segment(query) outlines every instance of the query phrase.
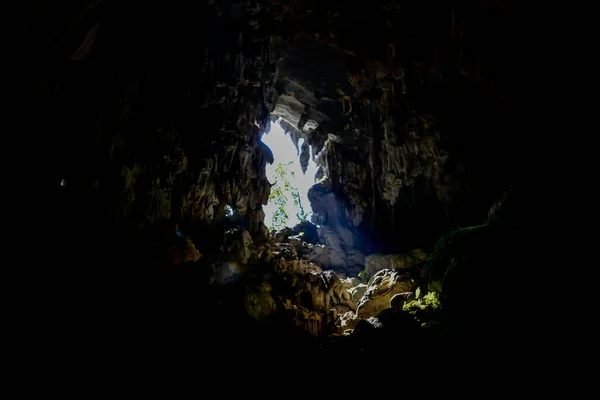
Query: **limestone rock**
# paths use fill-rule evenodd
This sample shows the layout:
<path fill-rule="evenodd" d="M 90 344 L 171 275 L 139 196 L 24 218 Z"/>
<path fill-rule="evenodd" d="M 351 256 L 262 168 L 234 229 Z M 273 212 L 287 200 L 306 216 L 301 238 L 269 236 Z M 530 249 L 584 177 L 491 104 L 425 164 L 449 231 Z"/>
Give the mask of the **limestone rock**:
<path fill-rule="evenodd" d="M 318 234 L 316 225 L 308 221 L 303 221 L 293 227 L 293 231 L 295 235 L 303 234 L 301 237 L 304 242 L 312 244 L 318 244 Z"/>
<path fill-rule="evenodd" d="M 390 270 L 381 270 L 374 275 L 368 283 L 368 287 L 366 292 L 359 302 L 356 313 L 357 319 L 367 319 L 375 316 L 383 310 L 390 307 L 390 300 L 396 294 L 413 291 L 413 285 L 410 280 L 410 274 L 405 272 Z"/>
<path fill-rule="evenodd" d="M 423 261 L 428 257 L 424 250 L 420 249 L 415 249 L 408 253 L 399 255 L 393 254 L 373 254 L 366 257 L 365 262 L 365 269 L 367 278 L 369 279 L 374 276 L 377 272 L 385 269 L 396 270 L 404 270 L 409 269 L 418 263 Z"/>
<path fill-rule="evenodd" d="M 332 270 L 324 271 L 318 266 L 309 261 L 297 257 L 289 251 L 293 247 L 288 243 L 276 243 L 274 247 L 286 250 L 275 256 L 279 258 L 274 263 L 277 284 L 273 286 L 279 294 L 276 298 L 276 302 L 286 309 L 293 310 L 296 324 L 300 327 L 313 335 L 322 334 L 327 331 L 338 331 L 341 316 L 356 310 L 356 302 L 349 293 L 349 289 L 353 288 L 356 280 L 348 279 L 342 279 Z"/>
<path fill-rule="evenodd" d="M 190 238 L 186 237 L 185 239 L 186 245 L 186 249 L 184 257 L 184 262 L 195 262 L 199 260 L 202 256 L 193 243 Z"/>
<path fill-rule="evenodd" d="M 321 337 L 323 333 L 324 325 L 327 319 L 326 316 L 321 313 L 309 310 L 305 307 L 294 305 L 288 300 L 282 304 L 284 308 L 293 312 L 293 319 L 297 327 L 301 328 L 305 331 L 316 337 Z"/>
<path fill-rule="evenodd" d="M 266 283 L 263 284 L 259 286 L 250 286 L 246 288 L 246 293 L 244 303 L 247 315 L 248 315 L 258 321 L 267 321 L 271 315 L 276 311 L 276 303 L 270 293 L 271 287 Z"/>
<path fill-rule="evenodd" d="M 239 262 L 247 265 L 251 258 L 255 258 L 259 255 L 248 230 L 244 229 L 232 229 L 227 232 L 221 249 L 222 252 L 236 255 Z"/>
<path fill-rule="evenodd" d="M 342 228 L 337 231 L 330 228 L 323 227 L 318 229 L 320 245 L 313 245 L 307 252 L 307 258 L 325 269 L 332 269 L 345 276 L 356 276 L 364 267 L 365 257 L 363 253 L 358 250 L 354 249 L 353 237 L 350 231 L 346 228 Z"/>
<path fill-rule="evenodd" d="M 288 260 L 280 258 L 276 265 L 276 270 L 279 272 L 289 272 L 294 274 L 298 276 L 303 276 L 311 274 L 320 274 L 322 271 L 320 267 L 306 260 L 298 259 L 294 259 Z"/>
<path fill-rule="evenodd" d="M 356 317 L 354 312 L 350 311 L 349 311 L 339 316 L 339 328 L 338 333 L 342 333 L 348 330 L 354 329 L 358 321 L 355 317 Z"/>
<path fill-rule="evenodd" d="M 346 289 L 349 290 L 359 285 L 360 285 L 360 281 L 356 278 L 352 278 L 354 277 L 350 278 L 347 278 L 341 279 L 341 282 Z"/>
<path fill-rule="evenodd" d="M 412 292 L 407 292 L 405 293 L 400 293 L 393 296 L 390 300 L 390 307 L 402 310 L 403 307 L 406 302 L 414 298 L 415 294 Z"/>
<path fill-rule="evenodd" d="M 330 259 L 328 249 L 323 245 L 315 245 L 308 250 L 306 255 L 308 259 L 318 265 L 326 266 L 330 265 Z"/>
<path fill-rule="evenodd" d="M 359 303 L 360 299 L 363 297 L 366 292 L 368 288 L 368 286 L 364 284 L 360 284 L 348 290 L 352 298 L 355 302 Z"/>
<path fill-rule="evenodd" d="M 329 260 L 329 265 L 334 269 L 345 270 L 347 267 L 346 256 L 340 236 L 332 229 L 327 227 L 323 227 L 318 229 L 319 241 L 326 247 Z"/>
<path fill-rule="evenodd" d="M 309 294 L 311 309 L 324 312 L 332 308 L 339 308 L 339 311 L 356 310 L 356 304 L 339 278 L 333 271 L 325 271 L 318 274 L 318 279 L 305 289 Z M 302 298 L 302 290 L 298 295 Z"/>

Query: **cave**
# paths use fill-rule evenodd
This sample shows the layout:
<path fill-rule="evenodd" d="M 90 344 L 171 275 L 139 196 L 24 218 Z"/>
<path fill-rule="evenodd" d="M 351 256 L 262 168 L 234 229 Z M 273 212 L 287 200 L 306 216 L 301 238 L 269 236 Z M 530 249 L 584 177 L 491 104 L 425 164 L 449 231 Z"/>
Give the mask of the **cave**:
<path fill-rule="evenodd" d="M 39 308 L 49 347 L 59 342 L 62 356 L 82 352 L 124 354 L 117 349 L 153 349 L 156 354 L 171 346 L 184 352 L 233 357 L 265 356 L 290 361 L 290 354 L 364 354 L 373 357 L 394 353 L 414 362 L 443 354 L 497 354 L 515 337 L 507 284 L 500 272 L 520 258 L 518 239 L 523 236 L 524 194 L 519 178 L 521 155 L 515 140 L 515 36 L 511 32 L 515 11 L 509 1 L 327 1 L 223 0 L 145 3 L 104 0 L 25 2 L 17 36 L 22 75 L 24 150 L 38 166 L 27 184 L 35 199 L 28 242 L 45 260 L 38 292 L 44 299 Z M 268 175 L 285 157 L 270 139 L 277 129 L 293 152 L 294 166 L 301 169 L 303 215 L 275 227 L 271 221 L 277 182 Z"/>

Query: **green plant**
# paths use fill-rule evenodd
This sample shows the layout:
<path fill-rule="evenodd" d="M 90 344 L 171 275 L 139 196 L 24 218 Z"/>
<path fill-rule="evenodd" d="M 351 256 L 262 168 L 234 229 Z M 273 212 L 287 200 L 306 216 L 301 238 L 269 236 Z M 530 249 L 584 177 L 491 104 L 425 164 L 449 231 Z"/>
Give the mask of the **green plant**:
<path fill-rule="evenodd" d="M 403 306 L 403 310 L 411 314 L 420 322 L 422 327 L 427 328 L 439 324 L 440 314 L 442 307 L 441 292 L 437 290 L 428 291 L 424 294 L 419 286 L 415 291 L 415 298 L 406 302 Z M 441 287 L 441 282 L 433 282 L 429 284 L 434 287 Z"/>
<path fill-rule="evenodd" d="M 451 306 L 456 303 L 456 294 L 465 298 L 471 297 L 470 291 L 474 281 L 466 281 L 465 267 L 468 260 L 472 260 L 477 251 L 481 252 L 480 246 L 483 238 L 493 237 L 494 233 L 493 225 L 486 223 L 485 224 L 456 229 L 440 237 L 436 243 L 433 250 L 424 265 L 423 274 L 416 284 L 415 297 L 403 305 L 403 311 L 408 312 L 420 323 L 423 328 L 436 328 L 427 331 L 431 334 L 444 335 L 456 328 L 454 317 L 458 308 Z"/>
<path fill-rule="evenodd" d="M 308 221 L 307 220 L 309 215 L 304 209 L 301 202 L 300 195 L 298 191 L 292 188 L 293 191 L 291 193 L 293 200 L 295 206 L 299 207 L 300 211 L 296 213 L 296 215 L 300 222 Z"/>
<path fill-rule="evenodd" d="M 358 277 L 361 281 L 362 282 L 366 284 L 368 280 L 367 277 L 366 270 L 362 270 L 364 271 L 359 272 Z"/>
<path fill-rule="evenodd" d="M 437 310 L 441 308 L 440 293 L 439 291 L 430 291 L 423 295 L 419 287 L 415 292 L 415 298 L 404 305 L 403 308 L 406 311 L 414 311 L 418 309 L 423 311 L 432 310 Z"/>
<path fill-rule="evenodd" d="M 277 207 L 273 215 L 270 228 L 279 230 L 286 227 L 289 219 L 287 212 L 288 200 L 290 196 L 294 206 L 298 207 L 300 211 L 295 214 L 301 222 L 307 220 L 309 215 L 304 209 L 300 198 L 300 194 L 297 188 L 293 186 L 288 178 L 295 178 L 294 172 L 285 168 L 293 162 L 289 162 L 286 166 L 281 163 L 276 166 L 275 173 L 276 183 L 271 187 L 271 191 L 269 197 L 269 201 L 274 203 Z"/>
<path fill-rule="evenodd" d="M 316 180 L 315 184 L 320 184 L 326 181 L 327 180 L 327 176 L 323 176 L 323 177 L 317 180 Z"/>

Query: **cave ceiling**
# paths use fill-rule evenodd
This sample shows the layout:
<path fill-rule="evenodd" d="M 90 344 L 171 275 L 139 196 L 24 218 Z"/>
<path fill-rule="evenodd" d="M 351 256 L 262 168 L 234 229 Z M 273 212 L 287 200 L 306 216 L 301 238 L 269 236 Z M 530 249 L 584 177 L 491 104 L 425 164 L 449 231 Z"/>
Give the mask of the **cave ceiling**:
<path fill-rule="evenodd" d="M 289 1 L 231 1 L 219 0 L 145 4 L 104 0 L 78 2 L 24 2 L 18 37 L 32 107 L 59 135 L 51 142 L 56 158 L 48 172 L 60 180 L 70 175 L 70 189 L 103 194 L 99 212 L 118 218 L 207 220 L 221 214 L 226 204 L 258 223 L 270 189 L 263 168 L 274 156 L 259 140 L 271 121 L 279 120 L 296 142 L 303 136 L 319 155 L 320 177 L 327 176 L 326 191 L 335 194 L 338 209 L 317 217 L 320 221 L 345 220 L 352 231 L 379 229 L 388 235 L 421 236 L 478 219 L 509 184 L 513 167 L 503 162 L 510 150 L 503 134 L 511 125 L 511 54 L 506 27 L 510 25 L 510 8 L 505 1 L 387 1 L 356 2 L 299 0 Z M 77 154 L 66 150 L 70 145 L 83 149 Z M 33 120 L 30 129 L 39 129 Z"/>

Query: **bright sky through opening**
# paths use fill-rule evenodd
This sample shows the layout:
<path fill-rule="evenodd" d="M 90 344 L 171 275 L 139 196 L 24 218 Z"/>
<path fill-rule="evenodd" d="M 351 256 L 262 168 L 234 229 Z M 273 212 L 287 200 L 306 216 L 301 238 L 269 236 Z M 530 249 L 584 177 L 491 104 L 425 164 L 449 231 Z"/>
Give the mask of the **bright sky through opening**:
<path fill-rule="evenodd" d="M 262 136 L 262 142 L 266 144 L 272 151 L 274 156 L 274 164 L 267 164 L 266 169 L 267 178 L 271 184 L 279 185 L 275 173 L 278 164 L 282 163 L 288 173 L 287 178 L 291 185 L 298 189 L 301 203 L 304 209 L 308 214 L 309 222 L 313 213 L 307 196 L 308 190 L 315 184 L 315 175 L 317 171 L 317 167 L 312 158 L 312 147 L 306 174 L 303 174 L 299 159 L 299 153 L 296 148 L 289 135 L 285 134 L 279 123 L 271 123 L 270 130 Z M 296 214 L 300 212 L 300 206 L 295 206 L 291 193 L 288 193 L 286 211 L 289 217 L 287 225 L 292 227 L 300 222 Z M 273 201 L 269 201 L 268 205 L 263 207 L 265 214 L 265 223 L 270 229 L 272 224 L 273 216 L 277 208 Z M 298 144 L 298 149 L 300 149 L 304 141 L 302 138 Z M 291 172 L 295 172 L 292 178 Z M 290 161 L 291 165 L 287 165 Z"/>

